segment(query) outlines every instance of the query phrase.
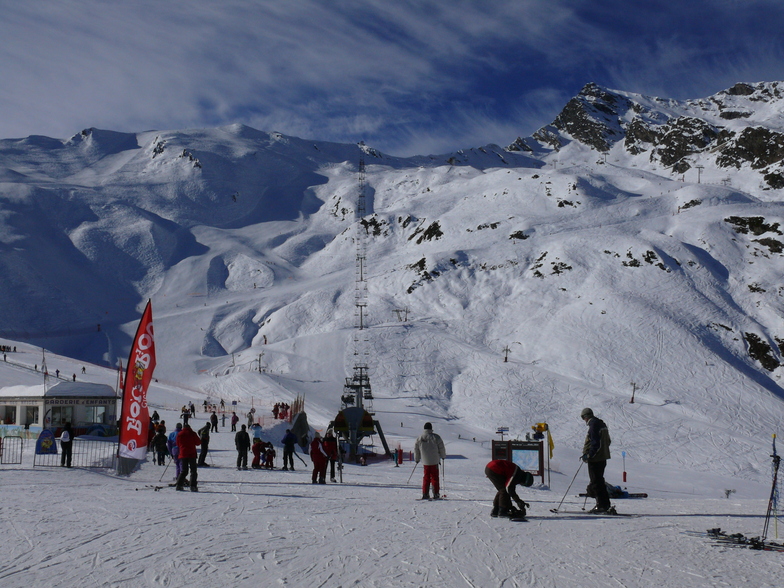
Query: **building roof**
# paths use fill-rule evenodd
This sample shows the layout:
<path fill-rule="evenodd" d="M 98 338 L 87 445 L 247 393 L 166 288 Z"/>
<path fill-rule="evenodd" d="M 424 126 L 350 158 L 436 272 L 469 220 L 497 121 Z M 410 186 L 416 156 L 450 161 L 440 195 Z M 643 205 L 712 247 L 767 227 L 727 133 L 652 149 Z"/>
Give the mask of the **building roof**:
<path fill-rule="evenodd" d="M 106 384 L 91 383 L 83 382 L 60 382 L 50 387 L 44 392 L 44 384 L 29 386 L 19 385 L 0 388 L 0 397 L 6 398 L 13 397 L 26 397 L 39 398 L 44 397 L 48 398 L 61 397 L 116 398 L 116 394 L 114 388 Z"/>

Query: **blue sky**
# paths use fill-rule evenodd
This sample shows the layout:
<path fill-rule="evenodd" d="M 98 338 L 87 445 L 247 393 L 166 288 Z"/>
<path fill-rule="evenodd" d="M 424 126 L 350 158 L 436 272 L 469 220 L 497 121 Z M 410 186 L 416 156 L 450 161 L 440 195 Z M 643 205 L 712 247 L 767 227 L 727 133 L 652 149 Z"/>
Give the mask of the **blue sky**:
<path fill-rule="evenodd" d="M 505 145 L 551 121 L 565 104 L 589 80 L 610 88 L 669 98 L 700 98 L 739 82 L 784 80 L 784 2 L 780 0 L 492 0 L 333 0 L 192 0 L 188 1 L 0 0 L 0 139 L 38 134 L 65 138 L 87 127 L 133 131 L 210 127 L 239 122 L 261 129 L 312 139 L 366 143 L 396 155 L 439 153 L 490 143 Z"/>

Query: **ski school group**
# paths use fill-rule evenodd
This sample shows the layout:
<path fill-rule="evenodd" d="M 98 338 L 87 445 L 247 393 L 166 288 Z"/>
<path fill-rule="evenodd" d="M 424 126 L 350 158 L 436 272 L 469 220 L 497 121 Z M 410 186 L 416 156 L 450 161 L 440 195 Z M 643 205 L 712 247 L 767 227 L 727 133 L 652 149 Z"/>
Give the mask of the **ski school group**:
<path fill-rule="evenodd" d="M 214 409 L 205 425 L 197 431 L 193 430 L 188 421 L 195 411 L 193 405 L 183 408 L 183 423 L 178 422 L 175 429 L 167 435 L 165 421 L 159 419 L 157 411 L 151 416 L 150 430 L 155 433 L 149 445 L 155 450 L 156 464 L 164 466 L 168 455 L 175 466 L 175 481 L 172 485 L 181 491 L 188 485 L 192 492 L 198 492 L 198 467 L 211 467 L 205 462 L 209 451 L 210 433 L 217 432 L 218 417 Z M 584 408 L 579 415 L 588 428 L 581 459 L 588 466 L 589 480 L 587 495 L 596 499 L 596 505 L 588 512 L 594 514 L 618 515 L 611 504 L 604 473 L 610 454 L 611 439 L 606 423 L 594 415 L 592 409 Z M 518 496 L 516 487 L 533 485 L 533 475 L 511 461 L 496 458 L 485 466 L 485 475 L 496 490 L 491 516 L 524 521 L 529 505 Z M 416 439 L 414 449 L 415 469 L 421 460 L 423 467 L 422 500 L 438 500 L 442 498 L 440 490 L 439 466 L 446 457 L 445 445 L 440 435 L 433 432 L 432 423 L 424 424 L 423 433 Z M 237 470 L 248 470 L 248 453 L 253 453 L 251 469 L 274 469 L 275 450 L 272 443 L 262 441 L 260 424 L 250 424 L 253 441 L 244 423 L 238 432 L 236 428 L 239 418 L 232 412 L 231 422 L 237 453 Z M 312 484 L 325 484 L 328 466 L 330 471 L 330 481 L 336 483 L 336 467 L 340 471 L 338 442 L 330 428 L 323 438 L 317 430 L 308 447 L 312 465 Z M 283 449 L 283 471 L 294 470 L 294 459 L 297 437 L 288 428 L 281 442 Z M 253 423 L 253 414 L 249 414 L 249 423 Z M 558 512 L 563 500 L 552 512 Z M 305 461 L 297 455 L 305 466 Z"/>

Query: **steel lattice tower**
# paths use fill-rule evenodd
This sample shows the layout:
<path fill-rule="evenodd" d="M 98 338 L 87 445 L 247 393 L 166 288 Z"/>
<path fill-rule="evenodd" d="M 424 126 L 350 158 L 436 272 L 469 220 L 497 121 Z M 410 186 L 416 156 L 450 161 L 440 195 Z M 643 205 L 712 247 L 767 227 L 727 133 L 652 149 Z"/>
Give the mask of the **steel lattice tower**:
<path fill-rule="evenodd" d="M 368 327 L 368 316 L 367 309 L 368 305 L 367 278 L 367 256 L 366 251 L 369 226 L 365 219 L 366 211 L 366 185 L 364 157 L 361 153 L 359 162 L 358 175 L 358 189 L 355 220 L 356 220 L 355 243 L 356 247 L 355 268 L 355 326 L 353 340 L 353 349 L 354 359 L 353 374 L 351 378 L 346 378 L 346 384 L 342 398 L 343 407 L 352 405 L 372 411 L 372 394 L 369 377 L 368 359 L 369 355 Z"/>

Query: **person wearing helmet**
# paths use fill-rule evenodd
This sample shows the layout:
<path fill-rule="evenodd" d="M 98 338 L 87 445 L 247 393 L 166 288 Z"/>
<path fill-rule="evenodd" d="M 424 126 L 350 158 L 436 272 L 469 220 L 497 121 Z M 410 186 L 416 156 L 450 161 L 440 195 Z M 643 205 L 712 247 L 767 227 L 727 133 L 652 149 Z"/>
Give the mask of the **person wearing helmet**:
<path fill-rule="evenodd" d="M 587 463 L 590 481 L 587 490 L 587 494 L 596 499 L 596 504 L 591 513 L 604 513 L 613 512 L 611 505 L 604 478 L 604 473 L 610 454 L 611 439 L 606 424 L 594 414 L 591 408 L 584 408 L 579 415 L 589 428 L 586 436 L 581 459 Z"/>

